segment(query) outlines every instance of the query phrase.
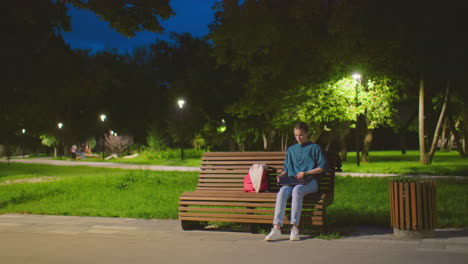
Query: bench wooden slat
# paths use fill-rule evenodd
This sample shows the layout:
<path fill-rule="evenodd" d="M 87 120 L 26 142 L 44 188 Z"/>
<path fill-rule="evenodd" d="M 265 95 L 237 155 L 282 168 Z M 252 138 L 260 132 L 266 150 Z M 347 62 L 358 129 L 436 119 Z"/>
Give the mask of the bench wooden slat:
<path fill-rule="evenodd" d="M 265 224 L 267 223 L 271 223 L 272 219 L 244 219 L 226 218 L 206 217 L 195 217 L 179 216 L 180 221 L 181 220 L 199 221 L 218 222 L 223 222 L 244 223 L 261 223 Z M 289 221 L 285 221 L 284 225 L 285 224 L 289 224 Z"/>
<path fill-rule="evenodd" d="M 197 196 L 198 197 L 219 197 L 236 198 L 240 197 L 257 198 L 261 197 L 262 198 L 269 198 L 275 200 L 276 200 L 276 193 L 268 192 L 256 193 L 252 193 L 240 192 L 232 194 L 233 193 L 228 193 L 228 194 L 222 191 L 196 191 L 192 192 L 187 192 L 182 195 L 181 198 L 184 198 L 188 196 L 193 197 Z M 316 193 L 312 193 L 304 197 L 304 200 L 321 198 L 321 194 Z"/>
<path fill-rule="evenodd" d="M 207 170 L 217 170 L 221 169 L 232 170 L 240 170 L 244 171 L 245 170 L 248 172 L 252 164 L 248 165 L 241 166 L 227 165 L 215 165 L 217 166 L 212 165 L 206 166 L 208 165 L 203 165 L 199 168 L 204 172 Z M 269 167 L 276 169 L 281 169 L 284 167 L 282 166 L 270 166 L 269 164 Z"/>
<path fill-rule="evenodd" d="M 240 160 L 236 161 L 225 161 L 219 160 L 215 161 L 211 160 L 205 160 L 201 162 L 201 165 L 216 165 L 214 166 L 221 165 L 247 165 L 251 166 L 253 161 L 244 161 Z M 273 167 L 273 165 L 279 165 L 282 169 L 284 160 L 273 160 L 268 163 L 269 166 Z"/>
<path fill-rule="evenodd" d="M 231 201 L 232 199 L 232 197 L 217 197 L 189 196 L 185 196 L 184 199 L 187 200 L 194 200 L 213 201 Z M 270 198 L 264 198 L 260 197 L 256 198 L 248 197 L 235 197 L 236 201 L 240 201 L 249 202 L 249 201 L 256 202 L 270 202 L 273 200 Z"/>
<path fill-rule="evenodd" d="M 198 217 L 179 217 L 180 220 L 193 221 L 198 221 L 219 222 L 223 222 L 244 223 L 265 224 L 271 224 L 272 220 L 270 219 L 243 219 L 223 218 L 203 217 L 204 218 Z M 323 220 L 321 221 L 313 221 L 312 220 L 311 225 L 319 226 L 323 226 Z M 285 219 L 283 222 L 285 226 L 290 224 L 289 220 Z"/>
<path fill-rule="evenodd" d="M 256 214 L 254 213 L 266 214 L 270 214 L 274 213 L 274 208 L 268 209 L 256 209 L 258 208 L 252 209 L 231 208 L 221 208 L 201 207 L 178 207 L 179 211 L 183 211 L 187 212 L 191 211 L 192 212 L 196 211 L 199 212 L 221 212 L 242 213 L 249 213 Z"/>
<path fill-rule="evenodd" d="M 219 173 L 226 174 L 241 174 L 245 176 L 249 171 L 248 169 L 230 169 L 232 170 L 224 169 L 221 169 L 217 170 L 203 170 L 202 173 L 205 174 L 221 174 Z"/>
<path fill-rule="evenodd" d="M 244 209 L 238 208 L 214 207 L 216 208 L 210 207 L 193 207 L 183 206 L 178 208 L 179 211 L 184 212 L 222 212 L 241 213 L 262 214 L 273 214 L 274 212 L 274 208 L 267 209 L 253 208 L 246 208 Z M 315 210 L 316 211 L 305 211 L 306 216 L 307 215 L 322 216 L 324 212 Z"/>
<path fill-rule="evenodd" d="M 179 205 L 186 206 L 194 205 L 201 206 L 219 206 L 238 207 L 257 208 L 270 207 L 274 208 L 276 203 L 272 202 L 268 203 L 256 202 L 221 202 L 190 200 L 192 201 L 181 201 L 180 200 Z M 313 209 L 323 209 L 323 204 L 315 204 Z M 305 210 L 307 209 L 302 209 Z"/>
<path fill-rule="evenodd" d="M 189 197 L 178 204 L 182 205 L 202 205 L 203 202 L 215 201 L 219 201 L 219 203 L 213 202 L 209 205 L 216 206 L 230 206 L 261 207 L 270 207 L 266 204 L 275 204 L 275 200 L 267 199 L 257 199 L 239 198 L 235 198 L 236 201 L 248 202 L 248 204 L 242 203 L 228 203 L 234 199 L 231 197 L 208 197 L 195 199 L 192 197 Z M 319 209 L 323 208 L 324 201 L 322 200 L 316 201 L 318 200 L 304 200 L 303 204 L 306 205 L 311 206 L 315 209 Z M 195 203 L 184 203 L 184 201 L 189 201 Z M 307 210 L 310 208 L 305 208 L 302 210 Z M 226 203 L 220 203 L 224 201 Z M 290 202 L 287 203 L 290 204 Z"/>
<path fill-rule="evenodd" d="M 227 192 L 233 192 L 233 191 L 237 192 L 241 191 L 240 188 L 237 187 L 233 188 L 217 187 L 197 187 L 197 190 L 205 191 L 208 190 L 223 190 Z"/>
<path fill-rule="evenodd" d="M 205 213 L 193 212 L 195 213 L 189 212 L 191 213 L 185 212 L 179 212 L 179 216 L 196 217 L 214 217 L 225 218 L 246 219 L 270 219 L 270 222 L 273 218 L 273 214 L 236 214 L 232 213 L 232 214 L 227 213 L 221 214 L 223 213 Z"/>
<path fill-rule="evenodd" d="M 179 216 L 182 217 L 215 217 L 220 218 L 241 219 L 269 219 L 271 222 L 273 219 L 273 214 L 265 215 L 267 214 L 229 214 L 223 213 L 225 214 L 216 213 L 218 214 L 212 213 L 198 213 L 200 212 L 193 213 L 183 212 L 179 212 Z M 321 216 L 318 216 L 314 217 L 309 217 L 313 220 L 317 220 L 319 221 L 323 219 L 323 217 Z"/>
<path fill-rule="evenodd" d="M 224 182 L 229 183 L 238 182 L 243 183 L 243 179 L 241 178 L 235 179 L 237 178 L 230 178 L 228 179 L 199 179 L 199 182 L 204 182 L 202 183 L 211 182 L 217 183 Z"/>
<path fill-rule="evenodd" d="M 282 157 L 261 156 L 229 156 L 221 157 L 223 156 L 219 156 L 215 157 L 211 157 L 208 159 L 206 159 L 202 157 L 202 161 L 208 161 L 206 160 L 215 161 L 250 161 L 254 163 L 260 162 L 264 162 L 268 164 L 267 162 L 270 161 L 279 161 L 284 160 L 284 156 Z"/>
<path fill-rule="evenodd" d="M 190 201 L 183 200 L 179 202 L 179 205 L 187 206 L 191 205 L 204 206 L 222 206 L 243 207 L 250 207 L 254 208 L 259 207 L 275 207 L 275 203 L 265 203 L 247 202 L 249 203 L 243 202 L 217 202 L 197 201 L 198 200 Z"/>
<path fill-rule="evenodd" d="M 231 178 L 242 179 L 246 176 L 245 175 L 227 174 L 200 174 L 199 179 L 212 178 Z"/>
<path fill-rule="evenodd" d="M 201 187 L 221 187 L 232 188 L 236 187 L 240 189 L 238 190 L 243 190 L 243 184 L 241 183 L 238 184 L 234 183 L 230 184 L 226 183 L 199 183 L 198 186 Z"/>
<path fill-rule="evenodd" d="M 284 160 L 284 156 L 285 154 L 286 153 L 277 151 L 278 152 L 207 152 L 203 154 L 203 157 L 227 157 L 231 156 L 238 157 L 247 156 L 251 157 L 251 156 L 255 157 L 254 159 L 259 156 L 266 155 L 267 153 L 268 157 L 271 157 L 277 156 L 280 158 Z"/>

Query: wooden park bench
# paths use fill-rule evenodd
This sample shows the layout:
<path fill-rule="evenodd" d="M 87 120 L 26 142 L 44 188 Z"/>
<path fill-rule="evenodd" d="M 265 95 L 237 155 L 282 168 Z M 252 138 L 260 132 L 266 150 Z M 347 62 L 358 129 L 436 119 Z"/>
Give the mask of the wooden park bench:
<path fill-rule="evenodd" d="M 276 184 L 276 176 L 282 171 L 284 164 L 285 152 L 208 152 L 203 155 L 197 187 L 195 191 L 184 192 L 180 197 L 178 215 L 184 230 L 198 229 L 202 228 L 201 222 L 225 222 L 259 224 L 272 224 L 276 198 L 276 194 L 279 188 Z M 323 228 L 325 224 L 326 207 L 333 203 L 334 191 L 335 171 L 340 170 L 341 164 L 336 161 L 336 156 L 326 153 L 329 166 L 329 170 L 325 173 L 315 176 L 319 184 L 319 192 L 307 195 L 304 200 L 300 226 L 301 230 L 308 229 L 313 226 Z M 255 163 L 265 163 L 269 168 L 269 181 L 270 187 L 268 192 L 254 193 L 247 193 L 243 191 L 243 179 L 248 173 L 250 166 Z M 289 224 L 290 203 L 287 208 L 284 224 Z M 255 228 L 256 224 L 251 226 Z"/>

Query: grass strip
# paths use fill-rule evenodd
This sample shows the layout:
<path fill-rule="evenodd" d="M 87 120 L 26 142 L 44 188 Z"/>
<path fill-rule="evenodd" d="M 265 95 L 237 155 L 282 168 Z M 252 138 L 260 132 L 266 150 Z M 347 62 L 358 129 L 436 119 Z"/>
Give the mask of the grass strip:
<path fill-rule="evenodd" d="M 84 216 L 171 219 L 177 219 L 177 210 L 179 197 L 182 192 L 196 189 L 198 172 L 169 172 L 113 169 L 78 166 L 68 167 L 45 165 L 15 163 L 11 164 L 0 163 L 0 213 L 28 213 L 32 214 Z M 367 225 L 390 226 L 390 208 L 388 186 L 390 178 L 368 178 L 336 177 L 334 204 L 328 208 L 329 223 L 333 226 L 346 226 Z M 437 180 L 437 199 L 438 227 L 468 228 L 468 180 Z M 46 176 L 54 181 L 27 183 L 27 179 L 37 179 Z M 8 181 L 12 182 L 20 179 L 26 180 L 19 183 L 1 185 Z"/>

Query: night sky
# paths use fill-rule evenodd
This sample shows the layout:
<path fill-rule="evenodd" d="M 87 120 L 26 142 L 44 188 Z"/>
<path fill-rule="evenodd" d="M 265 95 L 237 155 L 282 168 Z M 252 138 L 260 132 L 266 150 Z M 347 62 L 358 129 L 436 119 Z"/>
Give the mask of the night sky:
<path fill-rule="evenodd" d="M 146 31 L 138 33 L 134 38 L 128 38 L 120 34 L 110 27 L 108 22 L 102 20 L 92 12 L 69 7 L 69 13 L 71 20 L 72 31 L 63 33 L 64 40 L 70 44 L 73 49 L 90 49 L 94 51 L 110 48 L 115 48 L 122 52 L 130 51 L 134 48 L 143 45 L 153 43 L 156 39 L 169 40 L 169 32 L 175 32 L 180 33 L 187 32 L 191 33 L 194 37 L 200 37 L 205 35 L 209 32 L 208 24 L 213 21 L 214 12 L 212 8 L 214 4 L 217 0 L 171 0 L 170 4 L 176 15 L 167 20 L 161 20 L 162 24 L 165 30 L 162 34 L 155 33 Z"/>

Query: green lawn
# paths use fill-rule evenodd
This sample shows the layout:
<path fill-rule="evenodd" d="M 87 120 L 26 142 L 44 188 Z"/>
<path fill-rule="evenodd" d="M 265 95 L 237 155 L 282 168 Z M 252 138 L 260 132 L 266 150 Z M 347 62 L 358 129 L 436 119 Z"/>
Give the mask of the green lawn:
<path fill-rule="evenodd" d="M 468 158 L 462 159 L 456 151 L 448 152 L 436 152 L 432 165 L 421 165 L 419 162 L 419 151 L 408 151 L 406 155 L 402 155 L 400 151 L 375 151 L 370 153 L 370 163 L 363 163 L 358 167 L 356 164 L 356 152 L 349 152 L 347 161 L 343 163 L 343 172 L 350 172 L 373 173 L 392 173 L 406 175 L 440 175 L 463 176 L 468 176 Z"/>
<path fill-rule="evenodd" d="M 363 163 L 358 167 L 356 164 L 356 152 L 349 152 L 347 161 L 343 163 L 343 172 L 378 173 L 389 173 L 407 175 L 436 175 L 459 176 L 468 176 L 468 159 L 459 157 L 458 153 L 454 151 L 450 152 L 436 152 L 432 165 L 427 166 L 419 164 L 419 152 L 414 150 L 408 151 L 406 155 L 402 155 L 400 151 L 372 151 L 370 154 L 370 163 Z M 191 158 L 182 160 L 178 159 L 148 159 L 140 156 L 132 159 L 113 159 L 106 162 L 137 164 L 162 165 L 199 167 L 201 163 L 201 159 L 195 159 Z M 87 158 L 86 161 L 92 161 L 101 162 L 105 160 L 98 158 Z M 69 159 L 67 156 L 63 159 Z"/>
<path fill-rule="evenodd" d="M 13 212 L 37 214 L 118 217 L 140 218 L 177 219 L 177 210 L 178 198 L 183 191 L 195 189 L 197 178 L 197 172 L 165 172 L 143 171 L 82 167 L 69 167 L 27 164 L 14 164 L 8 165 L 0 162 L 0 184 L 8 180 L 13 180 L 46 177 L 56 179 L 57 181 L 38 183 L 19 183 L 7 185 L 0 185 L 0 213 L 9 213 Z"/>
<path fill-rule="evenodd" d="M 79 166 L 69 167 L 15 163 L 8 165 L 0 162 L 0 213 L 27 213 L 36 214 L 144 218 L 169 219 L 177 219 L 178 198 L 182 192 L 195 189 L 198 175 L 196 172 L 170 172 L 142 171 L 84 167 Z M 328 211 L 332 224 L 339 226 L 362 225 L 374 225 L 389 226 L 388 178 L 363 178 L 337 177 L 336 184 L 335 201 Z M 439 219 L 439 227 L 468 227 L 468 181 L 438 180 L 437 193 L 437 204 Z M 23 180 L 43 177 L 48 180 L 53 179 L 57 181 L 37 183 L 17 183 L 5 185 L 6 181 Z"/>

